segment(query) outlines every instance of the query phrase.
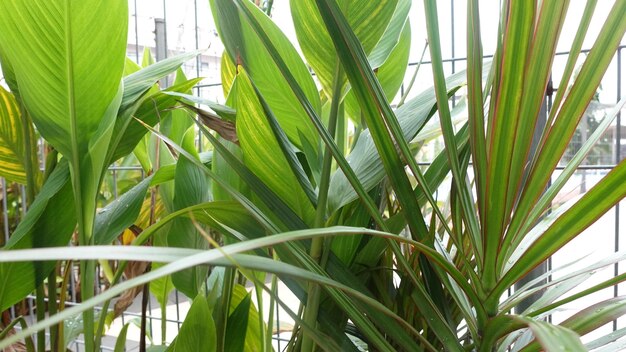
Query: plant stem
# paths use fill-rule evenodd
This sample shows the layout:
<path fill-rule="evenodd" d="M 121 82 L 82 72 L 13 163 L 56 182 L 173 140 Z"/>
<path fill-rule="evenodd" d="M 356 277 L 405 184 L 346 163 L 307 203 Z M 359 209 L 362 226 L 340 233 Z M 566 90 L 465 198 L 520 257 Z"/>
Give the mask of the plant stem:
<path fill-rule="evenodd" d="M 50 316 L 51 316 L 57 313 L 57 287 L 56 283 L 57 273 L 57 264 L 54 269 L 48 277 L 48 312 Z M 53 352 L 58 344 L 59 330 L 58 326 L 51 326 L 50 329 L 50 343 L 51 349 Z"/>
<path fill-rule="evenodd" d="M 72 266 L 72 260 L 66 262 L 63 273 L 63 279 L 61 285 L 61 289 L 59 297 L 59 302 L 58 311 L 63 311 L 65 307 L 65 303 L 66 299 L 68 281 Z M 57 344 L 52 347 L 52 351 L 61 351 L 65 350 L 65 346 L 62 346 L 62 343 L 64 343 L 64 339 L 58 338 L 57 340 Z M 64 325 L 61 321 L 57 326 L 58 334 L 59 337 L 64 336 Z"/>
<path fill-rule="evenodd" d="M 268 316 L 267 319 L 267 325 L 265 334 L 266 336 L 265 338 L 266 344 L 263 351 L 273 351 L 272 342 L 274 318 L 275 300 L 274 295 L 271 295 L 270 299 Z M 277 292 L 277 275 L 272 275 L 271 289 L 273 293 Z M 273 255 L 275 261 L 277 256 Z M 280 324 L 278 324 L 277 328 L 280 328 Z M 277 331 L 280 338 L 278 329 Z"/>
<path fill-rule="evenodd" d="M 146 318 L 149 299 L 149 282 L 143 285 L 142 295 L 141 310 L 140 340 L 139 352 L 146 352 L 146 333 L 147 329 L 146 322 L 147 324 Z"/>
<path fill-rule="evenodd" d="M 45 292 L 44 288 L 45 284 L 42 282 L 41 284 L 37 285 L 36 290 L 36 313 L 37 321 L 41 321 L 45 319 L 45 312 L 46 308 L 45 299 Z M 46 341 L 45 334 L 45 328 L 37 332 L 37 351 L 45 352 Z"/>
<path fill-rule="evenodd" d="M 324 154 L 316 214 L 314 227 L 319 228 L 324 226 L 325 220 L 331 171 L 333 158 L 329 147 L 326 147 Z M 333 84 L 333 97 L 332 97 L 328 128 L 330 135 L 335 139 L 341 96 L 341 85 L 343 72 L 339 62 L 335 69 L 335 76 Z M 321 290 L 319 285 L 311 284 L 304 313 L 304 321 L 313 328 L 316 324 L 319 307 Z M 323 247 L 324 238 L 314 238 L 311 243 L 310 256 L 314 261 L 319 262 Z M 302 351 L 307 352 L 314 351 L 315 345 L 312 339 L 303 333 Z"/>
<path fill-rule="evenodd" d="M 32 143 L 30 131 L 31 124 L 26 107 L 20 102 L 20 116 L 22 127 L 23 146 L 25 154 L 25 162 L 24 162 L 26 177 L 26 198 L 23 205 L 26 211 L 34 200 L 36 192 L 37 184 L 35 179 L 36 175 L 35 172 L 36 168 L 33 162 L 34 157 L 32 154 Z M 36 311 L 37 321 L 42 321 L 45 317 L 46 308 L 45 297 L 45 285 L 43 282 L 36 287 Z M 41 351 L 45 351 L 45 330 L 42 330 L 37 333 L 37 350 Z"/>

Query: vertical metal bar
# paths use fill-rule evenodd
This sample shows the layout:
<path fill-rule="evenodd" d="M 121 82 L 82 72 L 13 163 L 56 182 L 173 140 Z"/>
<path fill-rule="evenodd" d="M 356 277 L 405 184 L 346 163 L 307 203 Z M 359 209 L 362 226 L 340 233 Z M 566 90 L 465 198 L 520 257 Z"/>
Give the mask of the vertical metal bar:
<path fill-rule="evenodd" d="M 621 112 L 618 112 L 616 120 L 616 131 L 615 135 L 616 137 L 615 146 L 616 150 L 615 157 L 615 165 L 619 164 L 621 160 Z M 620 230 L 620 203 L 617 203 L 615 207 L 615 218 L 614 251 L 618 253 L 620 246 L 619 236 Z M 617 98 L 616 102 L 619 102 L 621 98 L 621 78 L 622 72 L 621 68 L 622 48 L 620 47 L 617 52 Z M 619 263 L 614 263 L 614 276 L 619 275 Z M 616 298 L 619 293 L 619 286 L 615 284 L 613 293 Z M 617 320 L 613 320 L 613 331 L 617 330 Z"/>
<path fill-rule="evenodd" d="M 111 168 L 112 176 L 113 181 L 112 179 L 113 185 L 112 184 L 113 191 L 113 195 L 114 199 L 117 199 L 118 197 L 117 177 L 117 169 L 113 168 Z"/>
<path fill-rule="evenodd" d="M 456 58 L 455 53 L 455 27 L 454 4 L 454 0 L 451 0 L 451 53 L 451 61 L 452 73 L 455 73 L 455 61 L 457 60 L 453 60 Z"/>
<path fill-rule="evenodd" d="M 2 202 L 4 229 L 3 228 L 4 232 L 5 244 L 9 239 L 9 221 L 8 212 L 9 214 L 8 207 L 7 196 L 6 185 L 6 181 L 4 178 L 0 178 L 1 182 L 2 192 Z"/>
<path fill-rule="evenodd" d="M 138 24 L 138 17 L 137 4 L 137 0 L 134 0 L 134 13 L 135 17 L 134 21 L 135 33 L 135 42 L 136 60 L 137 64 L 140 64 L 139 57 L 139 45 Z"/>
<path fill-rule="evenodd" d="M 167 37 L 166 22 L 165 18 L 155 18 L 155 31 L 156 53 L 156 61 L 164 60 L 167 56 Z M 170 84 L 168 75 L 162 81 L 162 86 L 167 88 Z M 163 5 L 165 6 L 165 1 Z M 165 13 L 165 7 L 164 11 Z"/>
<path fill-rule="evenodd" d="M 182 323 L 180 319 L 179 299 L 179 297 L 178 291 L 176 288 L 175 290 L 175 297 L 176 315 L 176 319 L 178 327 L 178 330 L 180 330 L 181 324 Z"/>
<path fill-rule="evenodd" d="M 76 291 L 76 285 L 74 273 L 74 262 L 72 262 L 72 266 L 71 264 L 69 268 L 70 272 L 69 274 L 70 276 L 70 285 L 71 301 L 73 302 L 77 302 Z"/>
<path fill-rule="evenodd" d="M 197 0 L 194 0 L 194 8 L 195 40 L 195 46 L 196 50 L 199 49 L 199 38 L 198 31 L 199 33 L 198 18 L 198 13 Z M 196 77 L 200 77 L 201 73 L 202 58 L 202 54 L 196 56 Z M 197 139 L 198 137 L 198 144 L 197 142 L 198 151 L 201 152 L 203 151 L 202 134 L 198 129 Z M 200 91 L 199 87 L 195 87 L 197 96 L 200 96 Z"/>
<path fill-rule="evenodd" d="M 455 65 L 456 60 L 455 59 L 455 41 L 454 8 L 454 0 L 450 1 L 451 14 L 450 12 L 451 34 L 451 66 L 452 72 L 454 75 L 456 66 Z M 456 96 L 455 94 L 452 98 L 452 107 L 456 107 Z"/>

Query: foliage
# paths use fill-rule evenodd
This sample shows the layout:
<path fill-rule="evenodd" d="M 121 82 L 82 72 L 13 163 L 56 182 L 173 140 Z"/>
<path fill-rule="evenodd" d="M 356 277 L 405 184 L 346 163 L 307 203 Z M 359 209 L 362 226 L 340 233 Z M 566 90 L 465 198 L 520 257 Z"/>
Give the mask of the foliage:
<path fill-rule="evenodd" d="M 101 3 L 46 1 L 32 14 L 26 1 L 0 2 L 0 57 L 10 91 L 2 93 L 2 142 L 14 150 L 33 150 L 33 137 L 35 129 L 62 157 L 40 182 L 31 158 L 2 158 L 0 170 L 33 191 L 29 209 L 0 255 L 0 282 L 15 284 L 15 290 L 0 290 L 0 309 L 6 309 L 34 290 L 43 299 L 42 282 L 64 262 L 80 259 L 83 304 L 60 310 L 0 342 L 2 349 L 34 332 L 53 331 L 81 313 L 88 350 L 97 350 L 109 315 L 94 317 L 92 309 L 123 293 L 118 303 L 126 304 L 147 284 L 164 307 L 174 286 L 194 301 L 174 343 L 153 346 L 154 350 L 272 351 L 273 313 L 257 309 L 269 295 L 271 307 L 279 303 L 296 323 L 289 347 L 297 351 L 336 350 L 356 351 L 362 342 L 372 351 L 500 351 L 513 350 L 579 351 L 608 347 L 626 333 L 621 330 L 583 345 L 580 338 L 626 313 L 625 297 L 616 297 L 577 312 L 558 325 L 544 319 L 565 304 L 622 282 L 626 275 L 619 275 L 578 293 L 570 293 L 595 271 L 618 263 L 626 257 L 620 253 L 580 272 L 557 268 L 511 291 L 533 269 L 575 238 L 626 196 L 626 163 L 622 162 L 584 195 L 559 207 L 550 205 L 624 105 L 624 100 L 605 115 L 555 180 L 551 180 L 626 30 L 625 1 L 616 1 L 580 70 L 573 76 L 577 55 L 570 55 L 560 87 L 544 127 L 538 118 L 569 1 L 504 1 L 501 11 L 497 50 L 491 63 L 483 60 L 478 0 L 467 1 L 467 70 L 444 78 L 436 0 L 424 0 L 434 86 L 397 106 L 392 105 L 406 73 L 411 36 L 408 18 L 411 0 L 292 0 L 290 6 L 303 59 L 268 15 L 272 2 L 265 3 L 266 14 L 249 0 L 209 0 L 225 50 L 222 60 L 226 106 L 189 95 L 197 80 L 187 80 L 179 69 L 174 87 L 162 90 L 156 83 L 198 52 L 152 64 L 146 53 L 143 69 L 122 57 L 127 5 L 121 0 L 104 17 L 87 10 Z M 150 176 L 95 213 L 107 166 L 137 160 Z M 425 168 L 416 161 L 431 122 L 439 125 L 445 149 Z M 110 287 L 96 296 L 90 286 L 96 261 L 115 264 L 108 275 Z M 588 1 L 571 52 L 579 52 L 597 1 Z M 270 278 L 280 279 L 302 303 L 297 311 L 283 302 Z M 198 130 L 213 148 L 201 154 L 194 142 Z M 80 250 L 64 247 L 77 224 Z M 463 101 L 455 110 L 468 116 L 459 124 L 450 107 L 450 98 Z M 519 304 L 539 293 L 539 298 L 524 309 Z M 532 138 L 536 129 L 544 131 L 535 146 Z M 132 265 L 138 261 L 155 263 L 146 273 L 146 266 Z M 247 282 L 256 292 L 249 293 L 241 284 Z M 39 21 L 18 21 L 32 15 Z M 307 68 L 314 70 L 319 87 Z"/>

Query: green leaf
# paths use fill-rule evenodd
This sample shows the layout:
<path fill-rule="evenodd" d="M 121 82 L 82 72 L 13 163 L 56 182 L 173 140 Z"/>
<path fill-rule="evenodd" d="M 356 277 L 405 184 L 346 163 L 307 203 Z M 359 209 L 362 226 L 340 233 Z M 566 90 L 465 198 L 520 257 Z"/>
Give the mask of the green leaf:
<path fill-rule="evenodd" d="M 29 119 L 22 119 L 20 109 L 18 103 L 13 95 L 0 86 L 0 177 L 4 177 L 9 182 L 17 182 L 23 184 L 27 184 L 27 177 L 26 173 L 27 163 L 37 166 L 38 164 L 35 133 L 30 123 L 24 124 Z M 29 135 L 29 140 L 33 142 L 28 146 L 25 145 L 24 133 Z M 34 170 L 36 179 L 39 179 L 40 172 Z M 32 160 L 25 160 L 29 155 Z"/>
<path fill-rule="evenodd" d="M 173 202 L 174 210 L 182 209 L 186 207 L 203 203 L 209 200 L 209 181 L 202 169 L 205 166 L 198 166 L 184 157 L 178 159 L 176 166 L 176 173 L 174 181 L 174 197 Z M 209 249 L 209 244 L 196 227 L 191 219 L 178 218 L 174 220 L 167 236 L 167 245 L 173 247 L 200 249 Z M 204 267 L 195 267 L 172 275 L 172 284 L 190 298 L 197 295 L 206 279 L 208 268 Z M 195 147 L 195 130 L 190 128 L 183 139 L 183 148 L 194 157 L 199 160 Z"/>
<path fill-rule="evenodd" d="M 322 276 L 323 271 L 319 268 L 313 272 L 296 268 L 282 263 L 278 264 L 270 259 L 244 256 L 231 257 L 235 254 L 270 246 L 318 237 L 344 235 L 369 234 L 404 242 L 423 247 L 419 243 L 391 234 L 365 229 L 342 227 L 315 229 L 290 232 L 238 243 L 207 251 L 171 248 L 116 246 L 100 246 L 84 247 L 78 252 L 70 248 L 63 248 L 11 251 L 0 257 L 0 262 L 17 261 L 61 259 L 91 259 L 95 258 L 125 260 L 159 261 L 163 262 L 176 261 L 158 269 L 117 285 L 78 306 L 69 308 L 58 314 L 34 325 L 12 337 L 0 342 L 1 348 L 33 332 L 51 325 L 109 299 L 130 288 L 178 271 L 205 263 L 223 265 L 233 265 L 231 259 L 249 268 L 280 273 L 288 273 L 310 280 L 315 280 L 326 288 L 330 295 L 335 292 L 331 287 L 339 288 L 364 301 L 368 305 L 376 308 L 367 312 L 378 319 L 389 318 L 388 323 L 394 323 L 393 326 L 401 326 L 412 331 L 418 339 L 422 337 L 408 325 L 393 318 L 395 315 L 375 300 L 364 294 L 365 288 L 355 290 Z M 354 320 L 361 320 L 363 317 L 359 310 L 349 317 Z M 350 308 L 349 301 L 341 300 L 344 309 Z M 402 334 L 402 331 L 395 331 L 393 335 Z M 259 262 L 265 262 L 266 266 L 261 266 Z M 368 325 L 358 325 L 364 328 Z M 226 254 L 232 258 L 225 258 Z"/>
<path fill-rule="evenodd" d="M 313 224 L 315 212 L 311 202 L 303 190 L 284 153 L 265 114 L 262 104 L 245 72 L 241 71 L 237 78 L 236 90 L 237 98 L 237 130 L 244 162 L 250 169 L 255 174 L 271 189 L 280 197 L 308 224 Z"/>
<path fill-rule="evenodd" d="M 64 346 L 68 346 L 80 336 L 84 332 L 83 315 L 78 314 L 73 317 L 64 321 L 63 335 Z M 94 322 L 97 322 L 99 318 L 99 313 L 96 312 Z"/>
<path fill-rule="evenodd" d="M 179 331 L 173 350 L 175 352 L 187 352 L 191 351 L 206 352 L 212 352 L 216 351 L 216 342 L 215 327 L 207 301 L 201 294 L 194 299 L 190 309 Z"/>
<path fill-rule="evenodd" d="M 127 322 L 122 328 L 117 338 L 116 343 L 114 347 L 114 352 L 125 352 L 127 331 L 128 331 L 129 324 Z"/>
<path fill-rule="evenodd" d="M 146 195 L 146 192 L 152 180 L 152 175 L 143 180 L 138 184 L 102 209 L 96 216 L 94 231 L 94 242 L 96 245 L 101 244 L 108 244 L 114 241 L 124 230 L 132 225 L 138 217 Z"/>
<path fill-rule="evenodd" d="M 544 134 L 534 160 L 533 160 L 520 198 L 512 222 L 516 227 L 524 222 L 520 217 L 524 217 L 544 192 L 556 166 L 571 139 L 562 136 L 572 136 L 609 65 L 616 49 L 626 30 L 626 24 L 621 15 L 626 9 L 626 3 L 616 1 L 582 67 L 579 74 L 574 82 L 552 124 Z"/>
<path fill-rule="evenodd" d="M 216 152 L 213 158 L 213 162 L 211 166 L 214 173 L 223 179 L 234 189 L 238 191 L 242 194 L 249 194 L 246 184 L 220 152 Z M 235 143 L 228 141 L 221 137 L 217 137 L 217 142 L 221 144 L 236 159 L 243 164 L 243 156 L 241 148 Z M 237 93 L 237 89 L 231 89 L 237 84 L 236 75 L 233 69 L 232 76 L 230 79 L 226 103 L 227 107 L 236 105 Z M 213 179 L 211 187 L 214 200 L 233 200 L 233 197 L 216 182 Z M 222 58 L 228 58 L 226 52 Z M 222 72 L 226 71 L 223 68 Z M 233 121 L 236 119 L 233 116 Z"/>
<path fill-rule="evenodd" d="M 360 136 L 353 149 L 346 159 L 363 185 L 365 189 L 369 190 L 381 181 L 386 173 L 379 155 L 371 151 L 376 148 L 370 132 L 367 128 Z M 424 91 L 414 98 L 408 101 L 395 112 L 405 139 L 409 141 L 413 140 L 435 112 L 436 98 L 432 88 Z M 331 212 L 358 198 L 345 175 L 341 170 L 337 170 L 332 176 L 329 193 L 329 204 Z M 446 82 L 454 93 L 465 81 L 465 70 L 449 77 Z"/>
<path fill-rule="evenodd" d="M 101 123 L 111 124 L 117 110 L 115 104 L 111 105 L 118 94 L 125 61 L 128 4 L 121 0 L 104 3 L 96 1 L 67 2 L 61 1 L 38 1 L 37 6 L 31 1 L 13 1 L 0 3 L 0 45 L 13 67 L 23 101 L 31 114 L 38 130 L 47 141 L 71 160 L 75 168 L 100 136 L 95 131 L 102 130 Z"/>
<path fill-rule="evenodd" d="M 146 128 L 132 118 L 133 116 L 151 126 L 155 126 L 160 119 L 160 114 L 175 105 L 178 100 L 174 97 L 163 92 L 186 92 L 203 79 L 201 78 L 194 78 L 182 84 L 172 86 L 162 91 L 136 102 L 138 106 L 125 113 L 130 120 L 126 128 L 121 128 L 127 125 L 120 119 L 117 120 L 116 127 L 116 131 L 122 131 L 115 135 L 117 145 L 112 153 L 110 160 L 112 162 L 131 153 L 137 144 L 146 134 Z"/>
<path fill-rule="evenodd" d="M 178 55 L 159 62 L 125 77 L 124 82 L 125 89 L 118 118 L 116 122 L 109 162 L 112 162 L 132 152 L 146 133 L 145 128 L 132 118 L 133 115 L 152 126 L 158 122 L 160 112 L 172 107 L 176 102 L 175 98 L 163 94 L 163 92 L 186 92 L 199 82 L 201 78 L 192 79 L 180 84 L 176 84 L 162 92 L 155 88 L 157 81 L 178 68 L 186 61 L 198 55 L 199 51 Z"/>
<path fill-rule="evenodd" d="M 251 303 L 251 299 L 250 295 L 243 285 L 235 285 L 232 291 L 230 301 L 230 309 L 226 334 L 226 351 L 237 352 L 254 352 L 262 349 L 261 345 L 262 341 L 258 313 L 255 307 Z"/>
<path fill-rule="evenodd" d="M 379 67 L 376 71 L 376 75 L 388 101 L 392 101 L 400 89 L 403 82 L 408 65 L 411 39 L 411 28 L 408 19 L 395 46 L 384 63 L 378 66 L 374 66 L 369 60 L 372 67 Z M 360 124 L 361 115 L 359 105 L 352 90 L 346 97 L 344 102 L 346 106 L 346 111 L 353 121 L 358 121 Z"/>
<path fill-rule="evenodd" d="M 211 8 L 218 31 L 232 62 L 243 66 L 262 94 L 288 137 L 297 147 L 302 148 L 301 134 L 310 145 L 319 146 L 319 138 L 311 122 L 305 118 L 306 115 L 284 78 L 282 78 L 276 65 L 245 16 L 241 16 L 240 10 L 230 0 L 210 0 Z M 297 52 L 287 38 L 271 20 L 260 9 L 250 2 L 243 3 L 261 26 L 277 49 L 315 109 L 318 113 L 321 109 L 318 91 L 308 70 Z"/>
<path fill-rule="evenodd" d="M 124 110 L 138 99 L 157 83 L 161 79 L 171 73 L 179 69 L 184 62 L 188 61 L 201 54 L 204 50 L 197 50 L 177 55 L 147 66 L 125 77 L 124 78 L 124 92 L 123 101 L 119 110 Z M 183 75 L 177 74 L 177 80 L 174 85 L 178 85 L 188 80 Z"/>
<path fill-rule="evenodd" d="M 582 336 L 608 323 L 609 323 L 626 314 L 626 297 L 622 296 L 613 298 L 600 302 L 578 312 L 561 323 L 559 325 L 572 331 Z M 541 350 L 540 346 L 536 342 L 530 344 L 520 351 L 526 352 L 537 351 Z M 538 336 L 539 343 L 541 341 Z"/>
<path fill-rule="evenodd" d="M 392 57 L 394 56 L 393 51 L 399 51 L 398 46 L 408 45 L 406 44 L 402 44 L 403 39 L 402 36 L 406 36 L 405 32 L 410 29 L 410 24 L 408 20 L 409 13 L 412 3 L 410 0 L 398 0 L 397 5 L 390 21 L 385 31 L 373 50 L 368 56 L 368 59 L 372 67 L 377 68 L 383 66 L 383 64 L 396 60 Z M 403 67 L 397 69 L 406 70 L 406 63 Z"/>
<path fill-rule="evenodd" d="M 496 263 L 498 250 L 512 205 L 517 194 L 508 190 L 509 184 L 515 182 L 510 180 L 511 167 L 514 161 L 513 149 L 515 142 L 514 136 L 518 127 L 519 117 L 524 85 L 526 59 L 531 50 L 531 42 L 533 38 L 534 24 L 537 7 L 534 2 L 524 1 L 511 1 L 504 32 L 504 43 L 515 43 L 515 45 L 504 45 L 501 54 L 501 79 L 498 85 L 499 90 L 494 92 L 494 110 L 490 111 L 491 125 L 490 133 L 487 137 L 487 151 L 489 163 L 486 175 L 485 202 L 485 215 L 486 222 L 483 226 L 485 259 L 484 266 L 485 287 L 489 288 L 493 287 L 496 277 Z M 532 135 L 534 123 L 530 126 L 530 134 Z M 524 164 L 525 160 L 515 162 Z"/>
<path fill-rule="evenodd" d="M 62 159 L 45 183 L 26 214 L 2 250 L 59 246 L 63 246 L 68 243 L 76 225 L 76 220 L 69 168 L 66 160 Z M 36 285 L 42 282 L 53 268 L 55 263 L 4 263 L 0 264 L 0 310 L 4 310 L 21 300 L 35 289 Z"/>
<path fill-rule="evenodd" d="M 524 316 L 514 315 L 500 315 L 490 321 L 485 330 L 484 340 L 482 342 L 479 351 L 483 352 L 490 351 L 493 345 L 497 339 L 517 330 L 527 327 L 531 330 L 536 339 L 540 344 L 543 350 L 547 352 L 554 352 L 569 351 L 573 352 L 586 350 L 579 337 L 576 333 L 569 329 L 558 325 L 554 325 L 544 321 L 533 320 Z"/>
<path fill-rule="evenodd" d="M 502 293 L 513 283 L 517 281 L 529 271 L 570 241 L 599 218 L 614 205 L 626 196 L 626 185 L 623 181 L 626 177 L 626 162 L 621 162 L 577 202 L 555 221 L 523 254 L 504 275 L 492 293 L 492 297 L 498 292 Z"/>
<path fill-rule="evenodd" d="M 314 0 L 290 1 L 293 20 L 298 40 L 309 65 L 313 68 L 327 96 L 332 97 L 333 81 L 336 67 L 339 61 L 332 39 L 317 8 Z M 339 0 L 338 4 L 349 25 L 354 31 L 366 54 L 372 53 L 389 25 L 399 0 L 370 1 L 366 0 Z M 380 52 L 376 53 L 375 63 L 380 65 L 395 45 L 391 45 L 399 36 L 400 32 L 393 27 L 389 35 L 380 47 Z M 340 85 L 342 91 L 347 79 L 343 77 Z M 407 9 L 402 8 L 397 16 L 401 17 Z M 399 19 L 401 28 L 404 24 L 404 20 Z M 406 6 L 406 1 L 401 1 L 402 6 Z"/>
<path fill-rule="evenodd" d="M 182 144 L 184 136 L 193 124 L 193 120 L 189 118 L 190 113 L 186 110 L 181 108 L 175 108 L 170 111 L 162 115 L 159 127 L 161 132 L 177 143 Z M 176 72 L 176 76 L 174 81 L 174 85 L 181 85 L 188 81 L 182 69 L 179 67 Z M 191 89 L 189 89 L 183 93 L 171 92 L 166 92 L 166 94 L 191 94 Z"/>

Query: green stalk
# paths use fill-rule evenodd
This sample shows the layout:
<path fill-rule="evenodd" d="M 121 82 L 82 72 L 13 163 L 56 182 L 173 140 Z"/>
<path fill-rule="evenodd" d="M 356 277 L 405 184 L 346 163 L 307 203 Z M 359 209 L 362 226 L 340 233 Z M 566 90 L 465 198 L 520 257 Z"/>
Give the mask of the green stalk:
<path fill-rule="evenodd" d="M 37 321 L 41 321 L 45 319 L 45 309 L 46 311 L 45 296 L 44 283 L 42 283 L 36 286 L 36 315 Z M 37 332 L 37 351 L 45 352 L 46 341 L 45 340 L 45 328 Z"/>
<path fill-rule="evenodd" d="M 27 210 L 34 200 L 37 186 L 35 179 L 35 168 L 33 164 L 33 158 L 31 144 L 32 142 L 29 128 L 31 125 L 30 119 L 28 117 L 28 112 L 22 103 L 20 103 L 20 117 L 22 124 L 22 134 L 24 143 L 25 159 L 25 169 L 27 185 L 26 186 L 26 198 L 24 202 L 24 205 Z M 45 313 L 46 309 L 44 284 L 43 282 L 36 287 L 36 311 L 37 321 L 45 320 Z M 37 332 L 37 350 L 41 351 L 45 351 L 45 330 Z"/>
<path fill-rule="evenodd" d="M 275 301 L 275 295 L 271 295 L 270 299 L 269 310 L 267 320 L 267 327 L 265 333 L 265 339 L 266 343 L 264 347 L 264 351 L 273 351 L 272 342 L 274 317 Z M 277 290 L 277 275 L 272 275 L 271 289 L 274 294 Z M 277 259 L 274 253 L 274 259 Z"/>
<path fill-rule="evenodd" d="M 56 283 L 57 271 L 57 265 L 51 273 L 48 278 L 48 312 L 50 316 L 57 314 L 57 293 L 56 291 L 57 287 Z M 54 351 L 55 346 L 58 346 L 59 330 L 58 326 L 51 326 L 50 329 L 50 342 L 51 350 Z"/>
<path fill-rule="evenodd" d="M 96 204 L 95 199 L 95 194 L 91 198 L 83 196 L 83 191 L 79 177 L 74 177 L 73 184 L 78 223 L 79 245 L 93 245 L 93 229 L 94 225 Z M 92 260 L 80 261 L 80 277 L 81 299 L 83 302 L 94 297 L 94 284 L 96 280 L 95 275 L 96 265 L 96 261 Z M 83 312 L 83 318 L 85 345 L 86 352 L 96 351 L 95 336 L 95 327 L 94 323 L 95 319 L 94 309 L 89 309 Z M 75 169 L 80 166 L 75 165 Z"/>
<path fill-rule="evenodd" d="M 266 347 L 268 346 L 268 336 L 264 332 L 265 323 L 263 317 L 263 313 L 262 309 L 259 309 L 258 316 L 258 320 L 260 332 L 261 344 L 263 347 L 263 352 L 267 351 Z M 261 285 L 257 284 L 255 280 L 255 294 L 257 302 L 257 307 L 263 307 L 263 298 L 262 293 L 263 293 Z M 268 319 L 268 324 L 270 321 Z M 271 337 L 269 340 L 271 341 Z"/>
<path fill-rule="evenodd" d="M 321 177 L 314 227 L 319 228 L 324 226 L 325 220 L 331 171 L 333 158 L 329 147 L 325 147 Z M 330 135 L 335 138 L 337 126 L 339 107 L 341 99 L 341 87 L 343 71 L 338 63 L 335 69 L 335 76 L 333 84 L 333 93 L 328 128 Z M 319 310 L 320 296 L 321 291 L 319 285 L 314 284 L 310 284 L 304 316 L 305 323 L 311 327 L 315 327 Z M 314 238 L 311 243 L 310 256 L 318 264 L 322 253 L 324 238 Z M 312 338 L 303 333 L 302 351 L 307 352 L 314 351 L 315 345 Z"/>

